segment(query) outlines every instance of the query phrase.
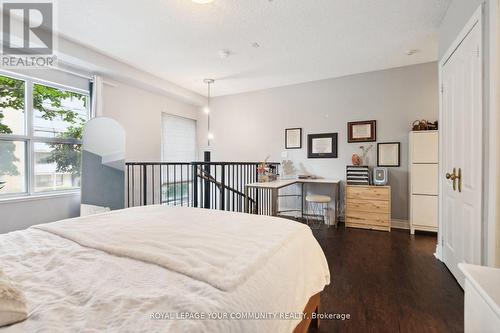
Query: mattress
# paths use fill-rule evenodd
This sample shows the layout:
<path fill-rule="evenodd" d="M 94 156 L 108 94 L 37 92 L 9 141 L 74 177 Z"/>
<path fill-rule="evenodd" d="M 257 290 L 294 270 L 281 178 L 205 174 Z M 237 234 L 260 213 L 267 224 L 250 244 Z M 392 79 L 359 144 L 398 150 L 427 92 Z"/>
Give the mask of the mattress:
<path fill-rule="evenodd" d="M 206 282 L 152 263 L 113 254 L 81 245 L 73 241 L 43 230 L 31 228 L 26 230 L 0 235 L 0 267 L 25 293 L 28 303 L 29 318 L 24 322 L 0 329 L 0 333 L 13 332 L 222 332 L 291 332 L 302 319 L 300 314 L 311 296 L 323 290 L 330 280 L 330 274 L 324 254 L 312 234 L 294 238 L 275 251 L 251 275 L 235 288 L 228 291 L 217 288 Z M 247 219 L 274 223 L 274 218 L 244 214 Z"/>

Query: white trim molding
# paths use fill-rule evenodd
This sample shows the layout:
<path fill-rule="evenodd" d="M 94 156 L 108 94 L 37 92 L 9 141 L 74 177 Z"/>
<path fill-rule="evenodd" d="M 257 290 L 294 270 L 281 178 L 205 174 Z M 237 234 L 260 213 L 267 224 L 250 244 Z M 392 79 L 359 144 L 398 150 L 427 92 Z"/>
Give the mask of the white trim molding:
<path fill-rule="evenodd" d="M 500 0 L 489 1 L 489 40 L 487 41 L 490 45 L 489 50 L 489 81 L 490 85 L 489 90 L 489 106 L 488 119 L 489 131 L 488 154 L 488 177 L 489 181 L 486 182 L 488 191 L 485 227 L 486 235 L 486 247 L 485 245 L 486 258 L 485 265 L 500 267 L 500 215 L 498 210 L 500 206 L 500 198 L 499 194 L 500 184 L 500 134 L 497 132 L 500 127 L 500 94 L 498 91 L 500 87 Z"/>
<path fill-rule="evenodd" d="M 82 192 L 78 189 L 73 191 L 61 191 L 52 193 L 48 193 L 29 195 L 24 195 L 8 197 L 0 198 L 0 205 L 4 204 L 8 204 L 16 202 L 20 202 L 40 200 L 48 200 L 57 198 L 61 197 L 80 196 Z"/>
<path fill-rule="evenodd" d="M 409 222 L 408 220 L 400 219 L 394 219 L 394 217 L 391 221 L 391 228 L 408 230 L 410 229 Z"/>

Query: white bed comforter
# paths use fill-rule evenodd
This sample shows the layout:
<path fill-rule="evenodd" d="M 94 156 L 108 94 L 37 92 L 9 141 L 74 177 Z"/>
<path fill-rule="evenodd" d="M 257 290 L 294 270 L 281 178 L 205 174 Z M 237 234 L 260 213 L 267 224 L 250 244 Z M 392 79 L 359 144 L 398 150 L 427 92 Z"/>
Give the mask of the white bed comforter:
<path fill-rule="evenodd" d="M 155 264 L 204 282 L 225 291 L 233 290 L 247 279 L 283 246 L 297 237 L 308 237 L 311 233 L 310 229 L 302 224 L 274 218 L 270 224 L 270 218 L 249 219 L 247 214 L 195 208 L 156 206 L 152 205 L 62 221 L 40 225 L 34 227 L 74 241 L 83 246 L 104 251 L 113 255 L 121 256 Z"/>
<path fill-rule="evenodd" d="M 267 253 L 267 257 L 249 257 L 255 265 L 249 270 L 235 270 L 244 276 L 227 290 L 221 290 L 195 275 L 190 276 L 146 261 L 116 255 L 91 248 L 42 230 L 33 228 L 0 236 L 0 266 L 25 293 L 28 301 L 29 319 L 25 322 L 1 329 L 0 332 L 227 332 L 291 332 L 301 319 L 235 320 L 242 314 L 265 312 L 284 315 L 302 310 L 310 296 L 322 290 L 329 281 L 329 270 L 323 253 L 310 231 L 294 233 L 276 248 L 270 247 L 258 253 Z M 243 218 L 258 225 L 263 235 L 281 225 L 291 225 L 296 223 L 274 218 L 242 214 L 227 214 L 220 212 L 230 220 Z M 208 268 L 226 267 L 215 262 L 219 249 L 225 245 L 220 243 L 220 247 L 213 247 L 213 257 Z M 188 314 L 204 314 L 204 319 L 194 320 L 183 320 L 178 317 Z M 191 223 L 189 209 L 180 209 L 186 224 Z M 157 213 L 173 214 L 172 208 L 161 207 Z M 203 217 L 196 214 L 212 212 L 203 210 L 192 210 L 202 221 Z M 222 317 L 222 320 L 208 319 L 208 315 Z M 164 320 L 151 319 L 152 315 L 156 318 L 164 316 Z M 141 212 L 129 210 L 131 215 Z M 115 241 L 123 238 L 123 233 Z M 237 252 L 233 258 L 238 260 Z M 206 252 L 200 258 L 206 258 Z M 264 221 L 270 225 L 263 226 Z M 227 258 L 227 252 L 222 257 Z"/>

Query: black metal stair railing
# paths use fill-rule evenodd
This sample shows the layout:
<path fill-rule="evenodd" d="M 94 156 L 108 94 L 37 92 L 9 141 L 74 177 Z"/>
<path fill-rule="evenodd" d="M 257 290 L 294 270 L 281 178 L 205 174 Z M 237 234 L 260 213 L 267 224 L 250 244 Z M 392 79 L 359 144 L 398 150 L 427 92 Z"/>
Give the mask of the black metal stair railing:
<path fill-rule="evenodd" d="M 215 209 L 239 212 L 244 212 L 245 200 L 248 200 L 250 212 L 261 214 L 270 214 L 271 198 L 269 191 L 261 189 L 251 189 L 247 199 L 245 195 L 245 184 L 257 182 L 257 174 L 258 162 L 126 162 L 126 192 L 125 202 L 127 207 L 150 205 L 157 204 Z M 279 170 L 279 163 L 268 163 L 277 174 Z"/>

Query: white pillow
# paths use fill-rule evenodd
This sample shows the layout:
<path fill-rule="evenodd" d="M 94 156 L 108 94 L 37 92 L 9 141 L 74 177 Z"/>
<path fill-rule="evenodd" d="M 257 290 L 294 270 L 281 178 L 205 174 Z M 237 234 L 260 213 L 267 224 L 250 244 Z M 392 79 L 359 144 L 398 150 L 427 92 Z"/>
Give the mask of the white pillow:
<path fill-rule="evenodd" d="M 0 327 L 7 325 L 13 324 L 26 319 L 27 317 L 27 312 L 26 301 L 23 293 L 18 289 L 14 287 L 12 283 L 0 269 Z"/>

